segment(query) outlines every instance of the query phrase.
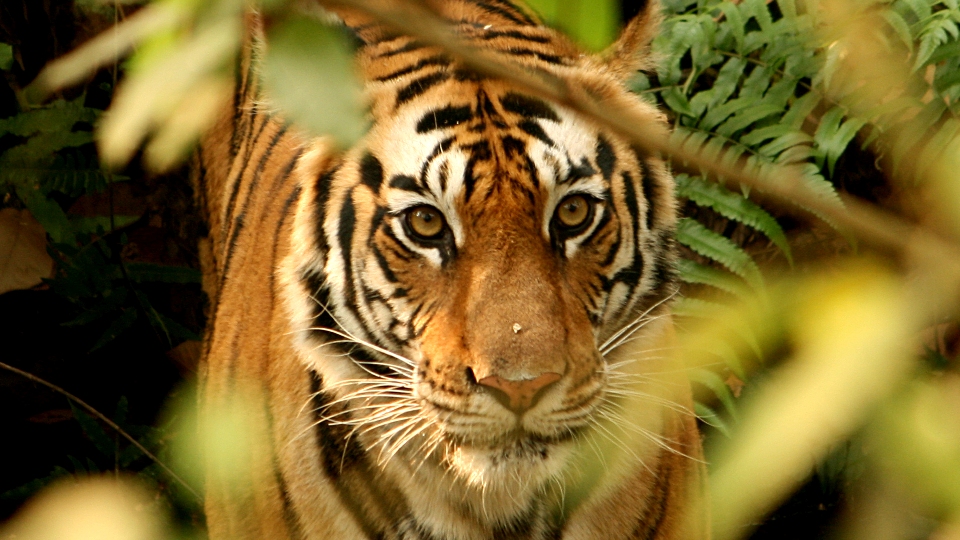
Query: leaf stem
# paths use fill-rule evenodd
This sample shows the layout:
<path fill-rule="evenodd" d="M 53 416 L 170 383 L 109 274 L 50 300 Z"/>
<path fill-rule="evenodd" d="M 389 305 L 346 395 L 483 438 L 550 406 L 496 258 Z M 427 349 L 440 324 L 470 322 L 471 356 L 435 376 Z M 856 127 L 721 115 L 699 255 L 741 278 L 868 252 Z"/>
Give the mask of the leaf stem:
<path fill-rule="evenodd" d="M 132 444 L 146 456 L 162 468 L 165 472 L 202 503 L 202 498 L 197 491 L 139 442 L 118 425 L 96 409 L 71 393 L 58 386 L 32 374 L 2 362 L 0 362 L 0 368 L 10 371 L 36 383 L 40 384 L 67 398 L 107 425 L 119 435 Z"/>

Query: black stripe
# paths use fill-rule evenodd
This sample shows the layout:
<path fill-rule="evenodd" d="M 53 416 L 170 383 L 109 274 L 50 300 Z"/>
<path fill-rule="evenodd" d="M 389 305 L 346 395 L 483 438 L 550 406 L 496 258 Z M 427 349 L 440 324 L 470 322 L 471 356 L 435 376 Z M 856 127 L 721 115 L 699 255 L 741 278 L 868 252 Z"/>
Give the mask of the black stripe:
<path fill-rule="evenodd" d="M 625 171 L 621 174 L 624 188 L 624 203 L 627 207 L 627 211 L 630 217 L 634 242 L 639 248 L 639 243 L 641 242 L 639 224 L 639 206 L 634 182 L 629 172 Z"/>
<path fill-rule="evenodd" d="M 616 163 L 616 157 L 612 147 L 605 137 L 601 134 L 598 138 L 596 146 L 596 162 L 603 175 L 604 179 L 610 181 L 612 173 Z"/>
<path fill-rule="evenodd" d="M 507 31 L 488 31 L 481 37 L 486 40 L 490 40 L 502 37 L 507 37 L 537 43 L 545 44 L 551 41 L 550 37 L 536 35 L 532 36 L 524 33 L 518 30 L 511 30 Z"/>
<path fill-rule="evenodd" d="M 526 161 L 526 165 L 530 176 L 530 180 L 533 188 L 533 190 L 539 190 L 540 183 L 536 166 L 533 161 L 529 156 L 524 156 Z M 520 189 L 527 191 L 528 197 L 532 205 L 536 205 L 534 192 L 526 189 L 526 186 L 520 186 Z"/>
<path fill-rule="evenodd" d="M 417 79 L 413 81 L 399 91 L 398 91 L 395 106 L 396 108 L 424 93 L 432 87 L 448 79 L 451 74 L 441 71 Z"/>
<path fill-rule="evenodd" d="M 286 132 L 288 127 L 287 125 L 283 125 L 275 135 L 261 157 L 252 177 L 246 196 L 243 200 L 239 212 L 233 220 L 233 226 L 230 230 L 230 236 L 226 246 L 226 252 L 221 277 L 221 285 L 228 275 L 231 262 L 236 249 L 239 236 L 243 229 L 247 210 L 254 191 L 259 182 L 260 176 L 275 148 Z M 238 190 L 233 193 L 235 195 L 240 191 Z M 242 178 L 237 180 L 239 184 Z M 233 202 L 236 202 L 236 197 Z"/>
<path fill-rule="evenodd" d="M 621 230 L 618 226 L 614 231 L 616 235 L 615 239 L 611 243 L 607 253 L 601 263 L 601 267 L 607 267 L 613 263 L 621 246 L 622 240 Z"/>
<path fill-rule="evenodd" d="M 521 47 L 511 47 L 503 51 L 513 56 L 532 57 L 550 64 L 561 65 L 565 63 L 563 58 L 557 55 L 550 54 L 532 49 Z"/>
<path fill-rule="evenodd" d="M 279 465 L 276 461 L 276 456 L 274 456 L 274 460 L 275 480 L 277 484 L 281 499 L 283 517 L 288 532 L 292 540 L 296 540 L 304 538 L 304 533 L 297 518 L 286 482 L 279 470 Z"/>
<path fill-rule="evenodd" d="M 507 134 L 501 141 L 501 144 L 505 155 L 508 159 L 517 156 L 525 154 L 526 150 L 526 143 L 522 140 Z"/>
<path fill-rule="evenodd" d="M 316 236 L 315 240 L 317 248 L 325 255 L 329 249 L 329 247 L 324 229 L 324 223 L 325 219 L 334 176 L 341 169 L 339 164 L 320 176 L 315 183 L 315 192 L 316 224 Z"/>
<path fill-rule="evenodd" d="M 560 122 L 560 119 L 552 107 L 542 100 L 529 96 L 517 93 L 511 92 L 505 95 L 501 100 L 501 104 L 504 110 L 528 118 L 539 118 L 553 121 L 554 122 Z"/>
<path fill-rule="evenodd" d="M 647 209 L 646 222 L 648 230 L 653 230 L 655 219 L 655 212 L 659 209 L 655 206 L 659 192 L 656 185 L 656 180 L 651 173 L 651 169 L 646 161 L 640 158 L 639 162 L 641 174 L 641 183 L 644 195 L 647 202 Z"/>
<path fill-rule="evenodd" d="M 329 333 L 322 329 L 336 329 L 336 323 L 329 309 L 329 298 L 325 275 L 321 269 L 312 269 L 301 275 L 300 280 L 311 300 L 312 324 L 310 329 L 311 335 L 321 342 L 328 341 Z M 342 351 L 339 346 L 331 343 L 323 346 L 330 346 Z"/>
<path fill-rule="evenodd" d="M 391 50 L 374 57 L 374 59 L 385 59 L 397 55 L 422 49 L 426 47 L 424 43 L 416 41 L 411 41 L 396 49 Z"/>
<path fill-rule="evenodd" d="M 352 261 L 351 262 L 352 248 L 352 241 L 356 219 L 355 207 L 353 201 L 353 194 L 352 189 L 345 197 L 340 210 L 337 235 L 344 267 L 345 274 L 343 278 L 346 287 L 349 292 L 353 292 Z M 349 302 L 353 298 L 347 298 Z"/>
<path fill-rule="evenodd" d="M 452 106 L 432 110 L 426 113 L 418 122 L 416 128 L 417 133 L 426 133 L 433 130 L 442 129 L 453 127 L 470 120 L 474 117 L 472 110 L 469 106 L 456 107 Z"/>
<path fill-rule="evenodd" d="M 648 499 L 651 503 L 640 517 L 636 526 L 628 537 L 640 540 L 650 540 L 656 537 L 661 524 L 666 516 L 667 502 L 669 496 L 671 476 L 668 471 L 664 471 L 665 460 L 662 454 L 668 450 L 662 450 L 658 467 L 655 476 L 656 483 L 653 487 L 652 493 Z"/>
<path fill-rule="evenodd" d="M 232 217 L 246 173 L 247 167 L 251 161 L 253 152 L 270 119 L 268 115 L 264 115 L 264 120 L 255 137 L 248 142 L 248 150 L 242 162 L 242 166 L 231 189 L 231 191 L 227 206 L 222 213 L 222 234 L 226 235 L 229 231 L 229 222 Z M 268 144 L 263 153 L 258 163 L 256 171 L 262 170 L 266 162 L 272 154 L 273 150 L 282 138 L 287 130 L 287 126 L 283 125 L 274 136 Z M 252 191 L 248 189 L 248 197 Z"/>
<path fill-rule="evenodd" d="M 399 259 L 404 262 L 409 262 L 414 256 L 409 250 L 405 244 L 399 240 L 393 232 L 390 227 L 382 229 L 383 233 L 394 245 L 390 249 L 390 254 L 394 257 Z"/>
<path fill-rule="evenodd" d="M 472 154 L 468 159 L 463 175 L 464 195 L 464 203 L 469 202 L 475 190 L 477 178 L 473 172 L 477 162 L 477 156 Z"/>
<path fill-rule="evenodd" d="M 438 177 L 440 191 L 445 193 L 447 189 L 448 180 L 449 176 L 449 161 L 444 161 L 440 166 L 438 173 L 439 179 Z"/>
<path fill-rule="evenodd" d="M 302 147 L 296 149 L 293 155 L 288 162 L 279 173 L 274 175 L 273 180 L 274 180 L 266 194 L 266 200 L 274 200 L 277 195 L 277 191 L 283 187 L 292 176 L 292 172 L 303 155 L 306 150 Z M 261 215 L 261 224 L 269 215 L 269 211 L 264 211 Z"/>
<path fill-rule="evenodd" d="M 514 6 L 507 4 L 503 7 L 496 6 L 489 2 L 481 0 L 474 0 L 474 4 L 487 13 L 498 15 L 518 25 L 529 25 L 536 24 L 531 19 L 521 12 L 518 12 Z"/>
<path fill-rule="evenodd" d="M 569 158 L 567 158 L 570 168 L 566 178 L 562 179 L 560 183 L 567 183 L 584 178 L 588 178 L 596 174 L 598 171 L 591 166 L 586 158 L 582 158 L 581 164 L 574 164 Z"/>
<path fill-rule="evenodd" d="M 586 238 L 580 243 L 583 244 L 592 243 L 597 239 L 598 235 L 602 233 L 604 228 L 612 220 L 612 213 L 609 209 L 605 209 L 600 218 L 598 223 Z"/>
<path fill-rule="evenodd" d="M 371 249 L 374 255 L 375 259 L 385 278 L 392 284 L 398 283 L 398 279 L 396 275 L 390 267 L 388 262 L 377 245 L 372 245 Z"/>
<path fill-rule="evenodd" d="M 381 162 L 373 155 L 368 152 L 361 158 L 360 169 L 360 175 L 362 183 L 366 185 L 372 189 L 374 193 L 378 193 L 383 182 L 384 178 L 383 168 Z"/>
<path fill-rule="evenodd" d="M 339 495 L 338 499 L 348 508 L 356 523 L 361 527 L 368 538 L 380 537 L 379 531 L 370 521 L 363 510 L 363 504 L 340 480 L 343 475 L 350 471 L 359 469 L 359 473 L 369 472 L 364 451 L 355 437 L 351 437 L 351 427 L 331 424 L 323 419 L 324 413 L 337 412 L 329 409 L 330 403 L 327 399 L 320 376 L 310 369 L 312 403 L 314 410 L 314 421 L 317 446 L 320 451 L 321 466 L 333 483 Z"/>
<path fill-rule="evenodd" d="M 427 173 L 434 160 L 446 149 L 450 148 L 451 144 L 455 139 L 455 137 L 449 137 L 439 142 L 431 151 L 431 152 L 424 160 L 419 174 L 420 176 L 419 181 L 421 185 L 426 186 L 428 185 L 427 178 Z"/>
<path fill-rule="evenodd" d="M 552 147 L 556 145 L 554 142 L 544 131 L 538 122 L 534 120 L 524 120 L 519 123 L 518 126 L 524 132 L 540 140 L 545 144 Z"/>
<path fill-rule="evenodd" d="M 407 175 L 394 175 L 391 179 L 389 184 L 391 188 L 399 189 L 416 193 L 421 194 L 425 193 L 425 189 L 419 185 L 414 177 Z"/>
<path fill-rule="evenodd" d="M 517 17 L 521 18 L 524 23 L 528 25 L 532 25 L 536 26 L 538 22 L 529 16 L 527 12 L 523 10 L 522 6 L 510 0 L 488 0 L 489 3 L 497 4 L 511 10 Z"/>
<path fill-rule="evenodd" d="M 273 240 L 272 259 L 271 270 L 275 270 L 279 267 L 278 256 L 278 249 L 281 243 L 280 238 L 281 230 L 288 218 L 294 216 L 290 209 L 298 199 L 301 193 L 301 186 L 295 186 L 290 195 L 284 202 L 274 231 Z M 275 291 L 276 271 L 271 271 L 269 277 L 269 282 L 271 294 L 271 302 L 275 301 Z"/>
<path fill-rule="evenodd" d="M 424 58 L 413 64 L 390 73 L 390 74 L 378 77 L 375 80 L 379 82 L 383 82 L 419 71 L 429 66 L 448 66 L 450 63 L 450 58 L 443 54 L 439 54 L 430 57 Z"/>

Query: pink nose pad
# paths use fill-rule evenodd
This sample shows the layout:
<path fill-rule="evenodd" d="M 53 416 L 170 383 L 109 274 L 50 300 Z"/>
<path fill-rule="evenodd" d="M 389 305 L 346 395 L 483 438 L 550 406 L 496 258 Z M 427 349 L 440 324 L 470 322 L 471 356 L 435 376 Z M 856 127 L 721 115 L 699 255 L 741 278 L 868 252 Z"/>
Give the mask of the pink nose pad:
<path fill-rule="evenodd" d="M 546 388 L 561 379 L 561 375 L 557 373 L 547 372 L 533 379 L 515 381 L 495 375 L 485 377 L 476 382 L 493 390 L 492 394 L 505 406 L 512 411 L 519 414 L 525 411 L 534 405 L 543 393 Z"/>

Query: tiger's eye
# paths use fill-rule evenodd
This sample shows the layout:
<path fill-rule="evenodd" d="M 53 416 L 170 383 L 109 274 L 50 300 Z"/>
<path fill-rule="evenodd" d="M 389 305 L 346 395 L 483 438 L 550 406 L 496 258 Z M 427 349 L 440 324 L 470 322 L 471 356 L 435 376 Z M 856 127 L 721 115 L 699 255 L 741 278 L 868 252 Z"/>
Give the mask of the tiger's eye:
<path fill-rule="evenodd" d="M 432 239 L 438 236 L 443 232 L 445 225 L 444 218 L 438 209 L 426 205 L 413 208 L 407 214 L 407 223 L 409 228 L 414 234 L 423 239 Z"/>
<path fill-rule="evenodd" d="M 588 218 L 590 213 L 590 204 L 586 197 L 582 195 L 573 195 L 566 198 L 561 202 L 556 211 L 556 219 L 560 225 L 566 228 L 575 228 L 584 224 Z"/>

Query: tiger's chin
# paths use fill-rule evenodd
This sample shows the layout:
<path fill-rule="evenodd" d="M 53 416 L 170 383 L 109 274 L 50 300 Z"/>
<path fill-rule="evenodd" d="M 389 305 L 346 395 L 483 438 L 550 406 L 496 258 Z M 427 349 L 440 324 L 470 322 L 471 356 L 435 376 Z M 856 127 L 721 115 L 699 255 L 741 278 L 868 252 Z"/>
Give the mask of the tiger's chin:
<path fill-rule="evenodd" d="M 450 469 L 469 486 L 483 490 L 488 497 L 495 493 L 517 500 L 524 499 L 542 490 L 544 485 L 559 477 L 572 452 L 573 442 L 569 439 L 548 439 L 527 434 L 510 436 L 493 444 L 476 445 L 464 444 L 454 445 L 446 457 L 446 461 Z"/>

